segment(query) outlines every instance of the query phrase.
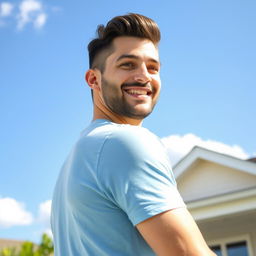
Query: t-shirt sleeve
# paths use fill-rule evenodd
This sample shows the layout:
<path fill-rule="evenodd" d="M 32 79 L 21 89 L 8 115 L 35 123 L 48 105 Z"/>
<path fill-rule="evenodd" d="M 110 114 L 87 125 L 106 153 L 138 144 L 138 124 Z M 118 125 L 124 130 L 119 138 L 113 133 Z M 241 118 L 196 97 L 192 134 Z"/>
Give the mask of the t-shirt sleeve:
<path fill-rule="evenodd" d="M 170 163 L 165 150 L 159 139 L 154 135 L 144 128 L 132 127 L 119 129 L 110 134 L 105 140 L 98 158 L 97 174 L 103 190 L 107 197 L 111 200 L 127 214 L 131 222 L 135 225 L 153 216 L 168 210 L 185 207 L 184 203 L 177 189 L 175 180 L 172 172 Z"/>

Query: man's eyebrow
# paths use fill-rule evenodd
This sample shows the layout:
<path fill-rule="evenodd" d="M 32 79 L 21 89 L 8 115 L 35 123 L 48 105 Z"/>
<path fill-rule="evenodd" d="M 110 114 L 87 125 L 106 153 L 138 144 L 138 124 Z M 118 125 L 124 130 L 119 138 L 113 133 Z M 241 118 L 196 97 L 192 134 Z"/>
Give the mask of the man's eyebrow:
<path fill-rule="evenodd" d="M 139 56 L 131 54 L 124 54 L 120 56 L 119 56 L 117 60 L 117 61 L 121 60 L 125 58 L 135 59 L 139 59 Z M 153 62 L 157 64 L 159 64 L 161 63 L 157 60 L 153 58 L 149 58 L 149 61 Z"/>

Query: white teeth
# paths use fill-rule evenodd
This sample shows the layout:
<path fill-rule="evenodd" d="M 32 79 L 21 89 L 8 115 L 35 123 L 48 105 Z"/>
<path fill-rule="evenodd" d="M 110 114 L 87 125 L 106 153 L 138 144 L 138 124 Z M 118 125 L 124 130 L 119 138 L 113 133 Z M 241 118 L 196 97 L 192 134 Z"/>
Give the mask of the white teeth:
<path fill-rule="evenodd" d="M 127 91 L 129 94 L 142 95 L 147 95 L 147 91 L 143 90 L 136 90 L 132 89 Z"/>

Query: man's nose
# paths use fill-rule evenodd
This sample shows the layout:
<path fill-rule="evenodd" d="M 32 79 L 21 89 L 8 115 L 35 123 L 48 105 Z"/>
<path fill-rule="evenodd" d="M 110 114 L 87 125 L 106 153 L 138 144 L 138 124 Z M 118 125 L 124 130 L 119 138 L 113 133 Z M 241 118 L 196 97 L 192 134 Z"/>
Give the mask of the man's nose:
<path fill-rule="evenodd" d="M 144 65 L 141 66 L 141 67 L 137 69 L 135 74 L 134 76 L 134 80 L 141 83 L 146 83 L 151 81 L 151 77 L 146 66 Z"/>

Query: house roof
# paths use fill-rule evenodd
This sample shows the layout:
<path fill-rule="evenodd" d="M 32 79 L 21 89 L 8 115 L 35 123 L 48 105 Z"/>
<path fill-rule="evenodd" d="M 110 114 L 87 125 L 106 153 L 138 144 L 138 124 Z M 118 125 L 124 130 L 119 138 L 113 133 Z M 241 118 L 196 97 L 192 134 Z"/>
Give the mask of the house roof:
<path fill-rule="evenodd" d="M 22 243 L 23 243 L 25 242 L 20 240 L 6 239 L 1 239 L 0 237 L 0 249 L 7 248 L 13 248 L 13 247 L 15 248 L 20 247 Z"/>
<path fill-rule="evenodd" d="M 225 215 L 246 213 L 247 212 L 256 210 L 256 162 L 241 159 L 231 156 L 209 150 L 201 147 L 196 146 L 182 159 L 175 165 L 173 169 L 177 182 L 179 190 L 190 211 L 196 220 L 205 220 L 213 218 L 218 218 Z"/>
<path fill-rule="evenodd" d="M 196 163 L 199 160 L 205 160 L 231 168 L 237 169 L 244 172 L 251 174 L 256 175 L 256 162 L 251 160 L 249 161 L 237 158 L 232 156 L 217 152 L 209 150 L 208 149 L 197 146 L 196 146 L 184 157 L 173 167 L 173 171 L 176 178 L 177 179 L 181 176 L 187 171 L 189 167 Z"/>

